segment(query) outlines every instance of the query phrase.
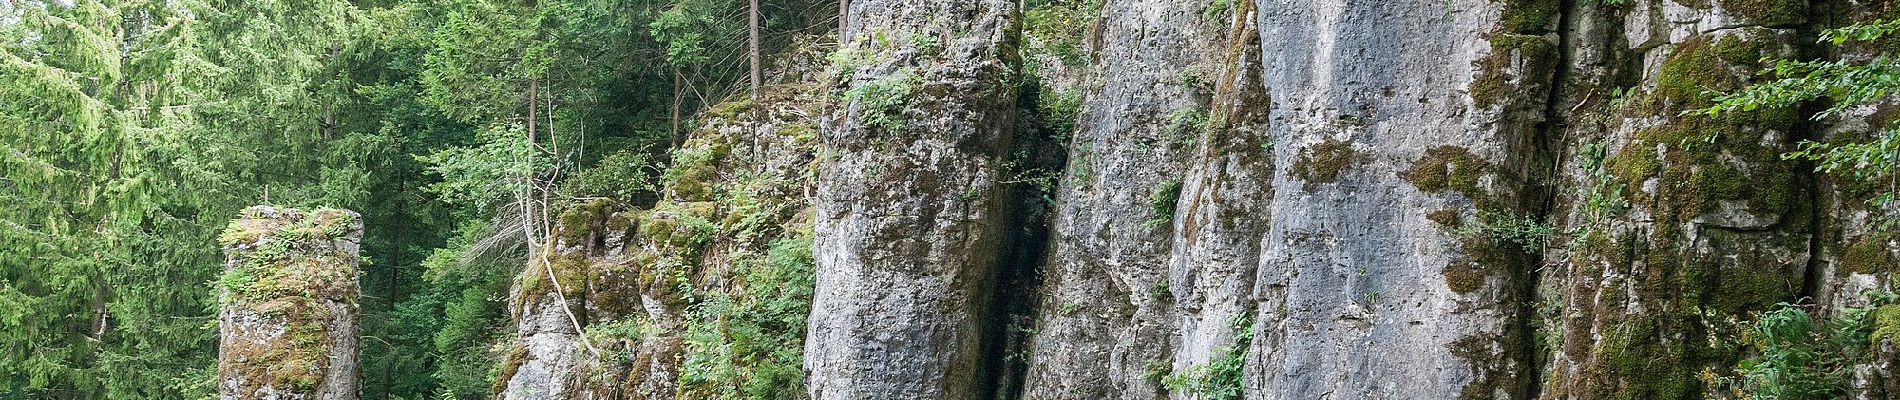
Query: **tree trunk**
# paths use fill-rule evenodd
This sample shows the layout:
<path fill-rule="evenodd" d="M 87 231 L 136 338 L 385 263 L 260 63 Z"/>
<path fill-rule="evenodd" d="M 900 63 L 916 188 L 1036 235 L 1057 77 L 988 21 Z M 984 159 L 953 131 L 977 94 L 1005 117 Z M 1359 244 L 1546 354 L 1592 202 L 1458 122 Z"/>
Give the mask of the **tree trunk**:
<path fill-rule="evenodd" d="M 759 90 L 761 83 L 760 22 L 760 10 L 758 0 L 750 0 L 749 23 L 749 33 L 750 37 L 749 46 L 750 76 L 750 98 L 755 101 L 759 99 Z"/>

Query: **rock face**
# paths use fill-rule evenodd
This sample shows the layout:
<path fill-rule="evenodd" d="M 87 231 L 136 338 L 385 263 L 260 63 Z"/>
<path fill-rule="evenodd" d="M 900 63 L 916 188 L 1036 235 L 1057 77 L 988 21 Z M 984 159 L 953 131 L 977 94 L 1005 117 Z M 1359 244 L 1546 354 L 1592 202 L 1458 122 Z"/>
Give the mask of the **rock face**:
<path fill-rule="evenodd" d="M 1248 362 L 1248 396 L 1261 399 L 1348 398 L 1522 398 L 1531 382 L 1523 332 L 1516 330 L 1523 288 L 1539 243 L 1510 243 L 1480 232 L 1535 215 L 1535 191 L 1525 185 L 1534 177 L 1541 137 L 1536 130 L 1552 75 L 1554 39 L 1546 34 L 1557 21 L 1543 3 L 1482 1 L 1316 2 L 1272 1 L 1258 3 L 1264 87 L 1272 94 L 1270 138 L 1279 172 L 1254 292 L 1258 316 Z"/>
<path fill-rule="evenodd" d="M 1605 69 L 1610 73 L 1586 77 L 1584 85 L 1568 89 L 1564 101 L 1580 111 L 1568 116 L 1563 216 L 1578 235 L 1542 284 L 1562 307 L 1546 311 L 1553 337 L 1549 383 L 1542 389 L 1545 398 L 1695 398 L 1722 394 L 1701 375 L 1708 371 L 1729 372 L 1741 355 L 1734 343 L 1716 339 L 1742 336 L 1735 320 L 1803 296 L 1814 255 L 1813 187 L 1792 163 L 1779 159 L 1801 135 L 1796 110 L 1771 110 L 1716 118 L 1682 113 L 1710 105 L 1706 91 L 1731 91 L 1754 81 L 1763 57 L 1782 58 L 1797 55 L 1795 30 L 1775 29 L 1805 22 L 1806 2 L 1718 2 L 1697 8 L 1670 1 L 1638 1 L 1622 14 L 1581 13 L 1576 29 L 1587 34 L 1620 26 L 1622 36 L 1584 34 L 1567 49 L 1575 60 L 1617 60 L 1622 64 L 1570 66 L 1579 70 Z M 1630 89 L 1613 103 L 1600 100 L 1619 87 Z"/>
<path fill-rule="evenodd" d="M 805 355 L 809 394 L 813 399 L 977 399 L 985 393 L 981 369 L 989 342 L 985 337 L 1008 217 L 1003 185 L 1004 161 L 1011 148 L 1015 93 L 1005 82 L 1015 73 L 1014 46 L 1016 2 L 999 0 L 851 1 L 840 57 L 849 71 L 839 81 L 846 101 L 822 127 L 814 222 L 817 283 Z"/>
<path fill-rule="evenodd" d="M 526 270 L 516 290 L 521 346 L 504 370 L 510 398 L 721 398 L 708 383 L 757 376 L 762 367 L 726 374 L 702 361 L 733 336 L 705 336 L 723 315 L 706 296 L 757 291 L 744 255 L 810 227 L 813 288 L 757 295 L 811 305 L 798 337 L 779 342 L 803 344 L 771 362 L 802 362 L 802 376 L 771 375 L 769 399 L 1718 399 L 1743 396 L 1742 360 L 1760 355 L 1748 325 L 1780 303 L 1804 303 L 1817 320 L 1854 316 L 1873 326 L 1835 396 L 1880 400 L 1900 392 L 1900 308 L 1865 293 L 1890 289 L 1900 237 L 1873 225 L 1897 211 L 1865 205 L 1885 191 L 1811 172 L 1814 165 L 1781 159 L 1802 140 L 1858 140 L 1895 120 L 1891 102 L 1812 122 L 1807 108 L 1706 115 L 1712 94 L 1762 82 L 1765 60 L 1817 55 L 1810 32 L 1888 15 L 1883 2 L 1754 0 L 1049 1 L 846 1 L 840 42 L 824 71 L 779 83 L 818 82 L 790 96 L 709 111 L 716 134 L 699 133 L 675 158 L 657 205 L 576 205 L 549 246 L 557 261 Z M 736 187 L 765 187 L 778 214 L 749 220 L 752 193 Z M 568 307 L 549 290 L 531 290 L 534 279 L 562 282 Z M 1880 52 L 1871 45 L 1825 56 L 1865 60 Z M 627 320 L 643 328 L 635 335 L 600 335 Z M 1065 45 L 1075 54 L 1037 53 Z"/>
<path fill-rule="evenodd" d="M 244 210 L 219 238 L 227 254 L 220 286 L 218 387 L 220 399 L 351 400 L 358 398 L 358 254 L 363 229 L 359 216 L 352 211 L 329 209 L 305 210 L 257 206 Z"/>
<path fill-rule="evenodd" d="M 1253 266 L 1243 260 L 1256 256 L 1260 223 L 1267 215 L 1254 206 L 1271 191 L 1264 185 L 1233 185 L 1232 180 L 1264 177 L 1269 172 L 1257 132 L 1242 133 L 1208 125 L 1241 125 L 1253 103 L 1230 110 L 1212 110 L 1213 98 L 1230 99 L 1228 88 L 1249 85 L 1258 93 L 1254 76 L 1229 70 L 1254 63 L 1225 57 L 1227 48 L 1249 49 L 1249 32 L 1228 32 L 1230 17 L 1197 2 L 1150 3 L 1113 1 L 1102 3 L 1100 34 L 1104 43 L 1093 80 L 1100 86 L 1087 89 L 1052 218 L 1048 260 L 1022 397 L 1036 399 L 1167 398 L 1161 379 L 1172 370 L 1206 362 L 1218 347 L 1232 343 L 1231 318 L 1240 314 L 1250 294 Z M 1241 2 L 1239 13 L 1246 13 L 1251 3 Z"/>

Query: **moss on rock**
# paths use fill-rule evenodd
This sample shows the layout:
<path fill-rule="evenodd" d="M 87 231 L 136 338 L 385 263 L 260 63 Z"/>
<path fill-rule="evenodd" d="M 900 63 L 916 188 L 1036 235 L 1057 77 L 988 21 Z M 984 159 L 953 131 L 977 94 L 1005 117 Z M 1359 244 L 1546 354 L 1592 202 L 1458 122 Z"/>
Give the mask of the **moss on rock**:
<path fill-rule="evenodd" d="M 1457 228 L 1463 226 L 1463 220 L 1460 210 L 1446 208 L 1448 209 L 1440 209 L 1432 211 L 1427 214 L 1427 219 L 1445 228 Z"/>
<path fill-rule="evenodd" d="M 1560 13 L 1558 0 L 1505 0 L 1500 22 L 1502 31 L 1514 34 L 1539 34 L 1549 32 L 1556 23 Z"/>
<path fill-rule="evenodd" d="M 1800 23 L 1806 20 L 1807 9 L 1808 5 L 1806 0 L 1716 0 L 1723 11 L 1730 15 L 1740 17 L 1754 23 L 1765 26 L 1786 26 Z"/>
<path fill-rule="evenodd" d="M 1413 167 L 1404 173 L 1404 177 L 1422 191 L 1429 193 L 1440 193 L 1448 191 L 1462 194 L 1484 209 L 1488 205 L 1489 195 L 1480 187 L 1482 178 L 1491 168 L 1490 163 L 1472 154 L 1464 147 L 1445 145 L 1428 149 L 1423 157 L 1414 163 Z"/>
<path fill-rule="evenodd" d="M 220 293 L 220 380 L 235 381 L 237 385 L 225 394 L 248 398 L 264 392 L 293 393 L 317 388 L 331 374 L 332 329 L 354 332 L 357 263 L 356 244 L 362 236 L 359 218 L 354 212 L 333 209 L 303 210 L 262 206 L 246 209 L 219 237 L 228 257 L 218 283 Z M 334 308 L 352 315 L 336 316 Z"/>
<path fill-rule="evenodd" d="M 1291 166 L 1292 173 L 1306 181 L 1308 185 L 1319 183 L 1330 183 L 1336 181 L 1344 171 L 1348 169 L 1355 163 L 1363 159 L 1363 155 L 1359 154 L 1351 143 L 1329 138 L 1324 141 L 1306 148 Z"/>
<path fill-rule="evenodd" d="M 1551 77 L 1557 67 L 1557 50 L 1555 44 L 1544 36 L 1507 33 L 1495 33 L 1489 39 L 1491 52 L 1473 63 L 1478 69 L 1468 89 L 1474 105 L 1479 108 L 1489 108 L 1504 102 L 1505 97 L 1517 93 L 1526 93 L 1525 88 L 1545 84 L 1544 79 Z"/>
<path fill-rule="evenodd" d="M 1839 264 L 1843 271 L 1854 273 L 1873 273 L 1893 270 L 1896 264 L 1893 258 L 1892 241 L 1890 235 L 1871 235 L 1860 239 L 1842 249 Z"/>
<path fill-rule="evenodd" d="M 1900 304 L 1889 304 L 1875 309 L 1872 313 L 1874 323 L 1869 338 L 1870 345 L 1876 348 L 1880 347 L 1883 341 L 1890 340 L 1896 340 L 1895 346 L 1900 346 Z"/>

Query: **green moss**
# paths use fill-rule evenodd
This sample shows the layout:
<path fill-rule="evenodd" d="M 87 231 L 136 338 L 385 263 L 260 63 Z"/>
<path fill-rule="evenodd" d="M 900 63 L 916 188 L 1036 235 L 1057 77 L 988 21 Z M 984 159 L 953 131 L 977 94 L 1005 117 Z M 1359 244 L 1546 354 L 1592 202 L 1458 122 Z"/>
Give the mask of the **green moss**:
<path fill-rule="evenodd" d="M 1765 26 L 1783 26 L 1797 24 L 1805 20 L 1807 12 L 1807 1 L 1803 0 L 1716 0 L 1727 14 L 1743 18 Z"/>
<path fill-rule="evenodd" d="M 1489 276 L 1508 273 L 1530 265 L 1530 254 L 1510 242 L 1479 234 L 1463 234 L 1457 240 L 1458 255 L 1441 270 L 1446 279 L 1447 284 L 1455 293 L 1467 294 L 1482 289 Z"/>
<path fill-rule="evenodd" d="M 673 198 L 685 201 L 700 201 L 709 200 L 714 197 L 714 183 L 720 179 L 720 165 L 731 153 L 731 143 L 725 136 L 713 135 L 689 140 L 673 153 L 673 162 L 662 174 L 661 182 Z"/>
<path fill-rule="evenodd" d="M 1510 386 L 1512 373 L 1503 361 L 1512 358 L 1498 349 L 1505 340 L 1493 335 L 1478 334 L 1463 337 L 1446 346 L 1453 355 L 1466 360 L 1472 375 L 1472 381 L 1461 388 L 1458 400 L 1485 400 L 1506 397 L 1518 390 Z"/>
<path fill-rule="evenodd" d="M 1555 0 L 1506 0 L 1501 19 L 1501 29 L 1505 32 L 1515 34 L 1539 34 L 1549 32 L 1556 22 L 1559 14 L 1559 2 Z"/>
<path fill-rule="evenodd" d="M 1710 308 L 1728 315 L 1742 315 L 1752 311 L 1764 309 L 1793 296 L 1800 283 L 1791 272 L 1766 264 L 1762 265 L 1733 265 L 1720 267 L 1714 266 L 1687 269 L 1691 274 L 1685 274 L 1683 278 L 1689 281 L 1683 283 L 1685 287 L 1693 287 L 1700 282 L 1717 282 L 1715 289 L 1707 295 L 1702 295 L 1700 290 L 1692 290 L 1684 295 L 1689 302 L 1708 304 Z"/>
<path fill-rule="evenodd" d="M 1887 235 L 1873 235 L 1857 241 L 1843 249 L 1840 258 L 1840 266 L 1843 271 L 1855 273 L 1872 273 L 1892 270 L 1895 266 L 1895 261 L 1892 257 L 1891 240 Z"/>
<path fill-rule="evenodd" d="M 1543 36 L 1500 33 L 1490 36 L 1491 52 L 1476 62 L 1478 69 L 1468 90 L 1476 108 L 1489 108 L 1500 103 L 1506 96 L 1521 93 L 1529 93 L 1524 89 L 1542 84 L 1555 73 L 1557 54 L 1556 46 Z"/>
<path fill-rule="evenodd" d="M 538 260 L 531 260 L 528 268 L 524 269 L 518 278 L 518 285 L 522 294 L 522 304 L 516 304 L 517 307 L 525 307 L 544 294 L 552 293 L 556 285 L 550 284 L 548 278 L 550 268 L 561 289 L 561 295 L 571 298 L 578 298 L 584 294 L 586 281 L 593 267 L 583 255 L 569 254 L 550 254 L 545 264 Z"/>
<path fill-rule="evenodd" d="M 1363 158 L 1350 143 L 1329 138 L 1322 142 L 1308 147 L 1300 154 L 1291 167 L 1292 173 L 1306 181 L 1308 185 L 1318 183 L 1330 183 L 1336 181 L 1341 173 Z"/>
<path fill-rule="evenodd" d="M 495 376 L 502 377 L 513 377 L 527 360 L 528 353 L 525 346 L 521 345 L 517 339 L 517 343 L 511 346 L 506 356 L 497 368 Z M 509 379 L 494 379 L 491 384 L 490 393 L 506 393 L 508 383 Z"/>
<path fill-rule="evenodd" d="M 1760 66 L 1762 58 L 1773 43 L 1771 39 L 1760 34 L 1714 36 L 1706 35 L 1695 36 L 1676 46 L 1665 60 L 1658 74 L 1656 88 L 1643 101 L 1646 109 L 1668 114 L 1707 107 L 1714 98 L 1711 93 L 1739 88 Z"/>
<path fill-rule="evenodd" d="M 1635 141 L 1625 146 L 1615 155 L 1606 160 L 1607 170 L 1618 182 L 1628 187 L 1640 187 L 1643 182 L 1652 177 L 1661 169 L 1661 162 L 1655 155 L 1656 151 L 1653 143 Z M 1636 195 L 1638 191 L 1625 191 L 1628 196 Z"/>
<path fill-rule="evenodd" d="M 1895 345 L 1900 346 L 1900 304 L 1890 304 L 1875 309 L 1872 313 L 1874 322 L 1872 331 L 1869 337 L 1869 343 L 1876 348 L 1880 347 L 1882 342 L 1891 339 L 1896 339 Z"/>
<path fill-rule="evenodd" d="M 557 235 L 564 241 L 571 243 L 584 243 L 596 233 L 596 229 L 605 225 L 595 225 L 603 222 L 606 218 L 611 215 L 616 204 L 611 200 L 603 198 L 595 198 L 569 207 L 561 212 L 557 218 Z"/>
<path fill-rule="evenodd" d="M 1412 168 L 1405 173 L 1404 177 L 1422 191 L 1430 193 L 1438 193 L 1450 191 L 1466 195 L 1482 208 L 1487 208 L 1489 197 L 1480 187 L 1481 179 L 1490 169 L 1490 164 L 1472 154 L 1464 147 L 1447 145 L 1428 149 L 1421 159 L 1415 162 Z"/>
<path fill-rule="evenodd" d="M 1630 320 L 1628 324 L 1606 331 L 1596 360 L 1584 372 L 1590 384 L 1588 398 L 1627 400 L 1668 399 L 1698 399 L 1701 389 L 1695 374 L 1695 358 L 1680 340 L 1663 336 L 1665 331 L 1659 325 L 1677 323 L 1671 316 L 1657 316 L 1653 318 L 1638 318 Z"/>
<path fill-rule="evenodd" d="M 817 129 L 816 125 L 810 122 L 802 121 L 795 123 L 790 123 L 781 127 L 778 134 L 791 137 L 795 139 L 797 144 L 806 145 L 815 143 L 817 136 Z"/>
<path fill-rule="evenodd" d="M 1427 214 L 1427 219 L 1443 227 L 1455 229 L 1463 225 L 1463 221 L 1462 214 L 1459 210 L 1446 208 L 1448 209 L 1440 209 L 1432 211 Z"/>
<path fill-rule="evenodd" d="M 715 105 L 707 111 L 707 116 L 712 118 L 725 119 L 733 119 L 741 113 L 754 109 L 754 103 L 749 97 L 740 97 L 740 98 L 719 103 Z"/>
<path fill-rule="evenodd" d="M 1462 294 L 1469 294 L 1482 289 L 1489 275 L 1475 264 L 1469 263 L 1454 263 L 1444 267 L 1441 271 L 1445 278 L 1446 284 L 1452 291 Z"/>
<path fill-rule="evenodd" d="M 638 212 L 628 211 L 616 212 L 609 216 L 605 224 L 605 228 L 607 232 L 622 233 L 633 233 L 628 231 L 634 229 L 635 222 L 638 217 Z"/>

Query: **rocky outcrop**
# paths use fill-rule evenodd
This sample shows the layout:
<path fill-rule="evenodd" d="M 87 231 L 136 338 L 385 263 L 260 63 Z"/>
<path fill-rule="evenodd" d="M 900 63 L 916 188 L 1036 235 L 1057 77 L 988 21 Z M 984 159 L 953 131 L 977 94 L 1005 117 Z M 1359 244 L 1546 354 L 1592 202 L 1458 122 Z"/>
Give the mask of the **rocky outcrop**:
<path fill-rule="evenodd" d="M 1534 379 L 1519 322 L 1524 288 L 1540 242 L 1492 236 L 1492 231 L 1536 217 L 1537 191 L 1527 183 L 1537 180 L 1544 104 L 1553 76 L 1555 37 L 1547 33 L 1558 22 L 1550 2 L 1263 2 L 1258 5 L 1264 85 L 1272 95 L 1270 138 L 1276 162 L 1270 228 L 1264 242 L 1254 294 L 1258 316 L 1247 362 L 1248 398 L 1523 398 Z"/>
<path fill-rule="evenodd" d="M 1023 399 L 1167 398 L 1169 391 L 1163 381 L 1205 363 L 1233 338 L 1231 319 L 1247 309 L 1260 228 L 1268 213 L 1257 205 L 1271 192 L 1257 182 L 1269 174 L 1261 133 L 1249 118 L 1264 111 L 1260 92 L 1252 60 L 1228 54 L 1230 49 L 1252 50 L 1251 1 L 1223 11 L 1205 3 L 1108 1 L 1101 4 L 1097 61 L 1083 97 L 1083 109 L 1069 145 L 1069 163 L 1058 187 L 1036 325 L 1029 349 Z"/>
<path fill-rule="evenodd" d="M 516 290 L 522 346 L 503 374 L 517 398 L 703 398 L 739 386 L 777 389 L 768 398 L 903 399 L 1519 399 L 1730 398 L 1744 392 L 1737 365 L 1761 354 L 1746 332 L 1762 311 L 1801 301 L 1818 319 L 1860 315 L 1873 342 L 1854 348 L 1851 395 L 1870 400 L 1900 393 L 1894 368 L 1900 309 L 1864 295 L 1890 286 L 1900 239 L 1873 223 L 1895 213 L 1866 204 L 1884 191 L 1811 173 L 1814 165 L 1781 159 L 1803 139 L 1856 140 L 1899 115 L 1880 105 L 1815 122 L 1808 109 L 1767 109 L 1708 116 L 1711 96 L 1762 81 L 1766 59 L 1813 56 L 1809 32 L 1874 16 L 1874 6 L 1847 1 L 1650 0 L 1074 2 L 926 1 L 847 1 L 843 33 L 823 78 L 810 74 L 779 83 L 786 92 L 709 111 L 710 125 L 674 155 L 657 205 L 586 202 L 564 214 L 546 262 L 529 267 Z M 813 270 L 759 268 L 749 255 L 807 249 Z M 756 327 L 800 348 L 762 356 L 737 333 Z M 736 328 L 722 324 L 752 313 L 800 311 L 808 298 L 809 316 Z M 812 290 L 762 291 L 760 283 L 814 276 Z M 534 280 L 561 282 L 562 301 Z M 1867 59 L 1876 48 L 1826 56 Z M 802 375 L 779 369 L 802 362 Z"/>
<path fill-rule="evenodd" d="M 1016 1 L 919 1 L 874 0 L 851 2 L 840 51 L 833 56 L 842 103 L 822 127 L 814 222 L 817 283 L 804 357 L 810 394 L 813 399 L 976 399 L 983 394 L 985 340 L 1010 203 L 1002 186 L 1005 159 L 1011 149 L 1016 93 L 1007 82 L 1015 73 Z"/>
<path fill-rule="evenodd" d="M 811 118 L 825 102 L 814 82 L 819 54 L 803 44 L 781 55 L 771 81 L 756 99 L 739 96 L 719 104 L 700 119 L 699 128 L 671 154 L 670 165 L 659 174 L 658 197 L 644 204 L 626 199 L 586 198 L 566 207 L 553 222 L 553 234 L 518 275 L 510 296 L 516 337 L 502 366 L 495 393 L 503 399 L 690 399 L 733 398 L 741 394 L 787 400 L 803 396 L 799 354 L 811 295 L 810 208 L 816 127 Z"/>
<path fill-rule="evenodd" d="M 1552 338 L 1549 382 L 1543 389 L 1545 398 L 1696 398 L 1719 395 L 1721 388 L 1705 376 L 1728 374 L 1742 354 L 1735 342 L 1719 339 L 1742 337 L 1737 322 L 1778 303 L 1802 298 L 1813 263 L 1814 211 L 1809 199 L 1814 189 L 1797 165 L 1779 158 L 1803 134 L 1797 110 L 1783 109 L 1710 117 L 1686 112 L 1708 106 L 1711 91 L 1731 91 L 1758 80 L 1754 73 L 1767 65 L 1761 59 L 1796 57 L 1797 32 L 1782 28 L 1805 21 L 1806 2 L 1716 2 L 1695 7 L 1671 1 L 1638 1 L 1612 13 L 1587 13 L 1575 29 L 1590 33 L 1620 27 L 1620 35 L 1590 34 L 1566 49 L 1580 60 L 1628 60 L 1619 64 L 1570 66 L 1576 70 L 1608 69 L 1588 86 L 1568 89 L 1565 101 L 1576 113 L 1569 115 L 1564 217 L 1574 236 L 1543 286 L 1556 295 L 1548 315 Z"/>
<path fill-rule="evenodd" d="M 346 210 L 322 209 L 310 211 L 266 206 L 249 207 L 219 237 L 227 255 L 220 281 L 218 393 L 221 399 L 308 400 L 350 400 L 358 397 L 358 296 L 357 268 L 363 227 L 358 214 Z"/>

